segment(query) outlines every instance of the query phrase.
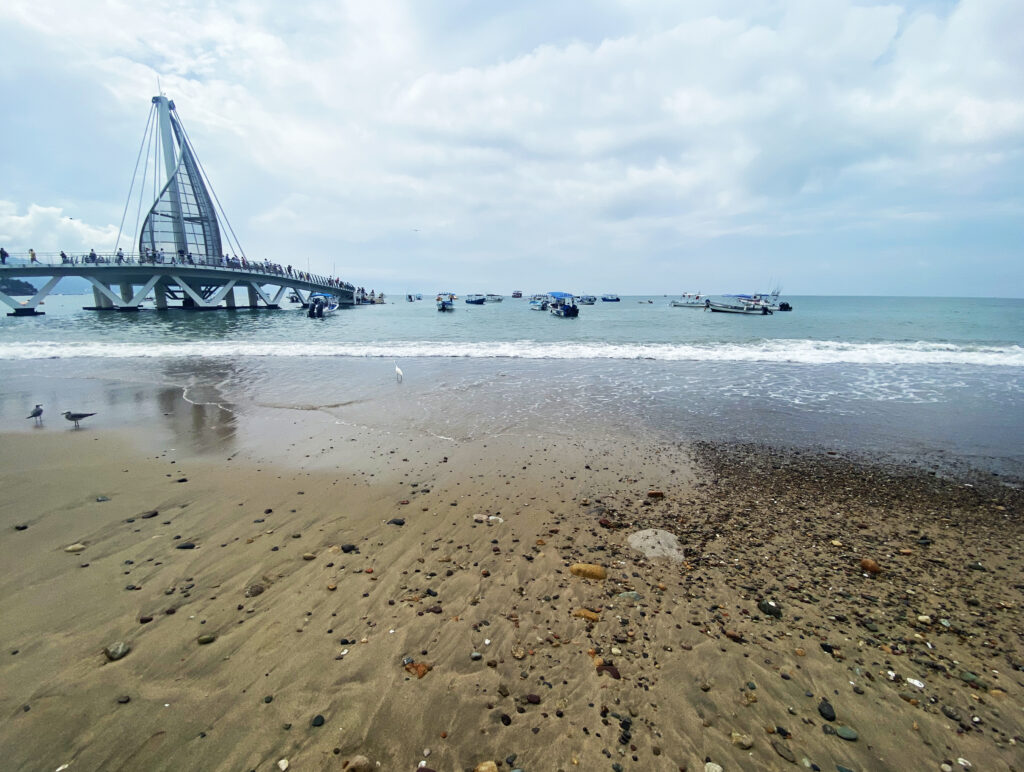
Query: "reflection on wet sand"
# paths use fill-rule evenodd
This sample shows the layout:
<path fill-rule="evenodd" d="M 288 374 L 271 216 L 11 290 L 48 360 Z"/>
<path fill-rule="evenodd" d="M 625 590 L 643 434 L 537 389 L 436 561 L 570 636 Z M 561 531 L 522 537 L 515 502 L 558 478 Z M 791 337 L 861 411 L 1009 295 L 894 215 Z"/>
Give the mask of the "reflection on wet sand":
<path fill-rule="evenodd" d="M 166 426 L 176 447 L 201 455 L 232 449 L 236 436 L 236 415 L 221 403 L 192 402 L 184 398 L 184 390 L 179 387 L 168 387 L 157 391 L 156 399 Z"/>

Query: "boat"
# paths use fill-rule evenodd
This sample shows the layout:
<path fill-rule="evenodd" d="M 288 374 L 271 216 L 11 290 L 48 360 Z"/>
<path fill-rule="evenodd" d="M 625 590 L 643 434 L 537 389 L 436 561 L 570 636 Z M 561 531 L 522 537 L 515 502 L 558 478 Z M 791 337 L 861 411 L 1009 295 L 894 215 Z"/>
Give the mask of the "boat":
<path fill-rule="evenodd" d="M 438 311 L 454 311 L 454 303 L 457 296 L 453 293 L 443 292 L 438 294 L 436 300 Z"/>
<path fill-rule="evenodd" d="M 670 307 L 685 308 L 690 308 L 701 309 L 705 308 L 705 300 L 700 293 L 683 293 L 680 299 L 673 299 L 670 303 Z"/>
<path fill-rule="evenodd" d="M 534 310 L 541 311 L 548 310 L 549 304 L 549 298 L 545 295 L 534 295 L 530 298 L 529 305 L 530 310 Z"/>
<path fill-rule="evenodd" d="M 747 303 L 741 302 L 737 304 L 731 304 L 712 301 L 706 298 L 704 308 L 709 311 L 724 313 L 752 315 L 771 315 L 773 312 L 767 304 L 759 303 Z"/>
<path fill-rule="evenodd" d="M 483 305 L 486 299 L 484 295 L 480 294 L 468 294 L 465 298 L 465 302 L 468 304 L 479 305 Z"/>
<path fill-rule="evenodd" d="M 579 316 L 579 308 L 574 297 L 571 293 L 561 292 L 549 292 L 548 295 L 550 299 L 549 308 L 550 313 L 556 316 L 567 318 L 574 318 Z"/>
<path fill-rule="evenodd" d="M 407 294 L 406 297 L 407 302 L 415 302 L 415 297 L 411 294 Z"/>
<path fill-rule="evenodd" d="M 620 302 L 620 297 L 615 294 L 604 294 L 601 298 L 602 302 Z"/>
<path fill-rule="evenodd" d="M 520 299 L 523 297 L 523 293 L 519 290 L 515 290 L 514 292 L 513 290 L 511 297 L 515 299 Z"/>
<path fill-rule="evenodd" d="M 503 296 L 498 294 L 488 293 L 485 298 L 486 302 L 491 303 L 503 302 Z"/>
<path fill-rule="evenodd" d="M 308 304 L 307 317 L 321 319 L 334 313 L 339 306 L 339 301 L 336 296 L 325 293 L 311 293 L 308 299 Z"/>
<path fill-rule="evenodd" d="M 581 295 L 576 298 L 578 305 L 594 305 L 596 302 L 596 297 L 592 295 Z"/>

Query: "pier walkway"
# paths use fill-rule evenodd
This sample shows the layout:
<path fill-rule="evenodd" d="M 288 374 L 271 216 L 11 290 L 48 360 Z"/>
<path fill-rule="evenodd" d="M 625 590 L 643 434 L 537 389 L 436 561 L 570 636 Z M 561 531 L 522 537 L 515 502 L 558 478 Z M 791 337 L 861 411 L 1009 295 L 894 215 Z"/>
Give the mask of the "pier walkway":
<path fill-rule="evenodd" d="M 46 281 L 28 301 L 19 301 L 0 290 L 0 300 L 12 309 L 8 316 L 39 315 L 37 307 L 64 277 L 82 277 L 92 285 L 95 304 L 85 310 L 134 312 L 142 309 L 148 300 L 157 311 L 175 308 L 195 310 L 233 309 L 237 307 L 277 309 L 285 295 L 292 292 L 305 308 L 312 292 L 336 295 L 340 305 L 355 305 L 355 287 L 339 279 L 307 273 L 267 262 L 253 262 L 240 258 L 207 258 L 148 256 L 136 254 L 91 254 L 85 255 L 22 254 L 8 256 L 0 268 L 0 278 L 20 279 L 45 277 Z M 238 304 L 234 291 L 237 287 L 247 289 L 247 304 Z"/>

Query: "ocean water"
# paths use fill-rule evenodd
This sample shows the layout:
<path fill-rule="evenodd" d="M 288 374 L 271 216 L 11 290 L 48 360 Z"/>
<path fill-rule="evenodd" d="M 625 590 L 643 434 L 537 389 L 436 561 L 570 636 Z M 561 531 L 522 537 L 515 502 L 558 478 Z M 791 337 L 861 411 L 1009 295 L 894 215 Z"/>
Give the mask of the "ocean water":
<path fill-rule="evenodd" d="M 0 318 L 0 431 L 25 431 L 30 405 L 76 402 L 72 409 L 95 409 L 121 422 L 177 414 L 170 406 L 182 394 L 189 405 L 235 417 L 216 422 L 223 432 L 243 434 L 247 414 L 279 421 L 285 438 L 290 417 L 353 424 L 374 432 L 416 432 L 448 441 L 499 434 L 543 433 L 647 436 L 663 441 L 724 440 L 832 450 L 909 462 L 941 471 L 996 473 L 1013 482 L 1024 478 L 1024 299 L 789 297 L 795 310 L 766 317 L 724 315 L 670 306 L 666 296 L 623 297 L 621 302 L 583 306 L 577 320 L 529 310 L 526 299 L 471 307 L 459 301 L 455 313 L 441 314 L 427 293 L 421 302 L 392 297 L 387 304 L 346 309 L 325 320 L 310 320 L 296 306 L 279 311 L 98 313 L 80 310 L 92 297 L 51 296 L 41 318 Z M 398 384 L 395 364 L 405 373 Z"/>

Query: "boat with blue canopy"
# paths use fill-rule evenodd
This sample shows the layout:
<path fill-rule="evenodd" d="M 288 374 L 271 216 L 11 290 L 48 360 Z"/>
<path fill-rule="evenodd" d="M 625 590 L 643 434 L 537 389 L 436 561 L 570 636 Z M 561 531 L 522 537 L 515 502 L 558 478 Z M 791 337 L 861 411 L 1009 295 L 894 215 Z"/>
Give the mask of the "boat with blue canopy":
<path fill-rule="evenodd" d="M 554 315 L 565 318 L 574 318 L 579 316 L 579 308 L 576 302 L 575 296 L 571 293 L 563 292 L 549 292 L 549 312 Z"/>

